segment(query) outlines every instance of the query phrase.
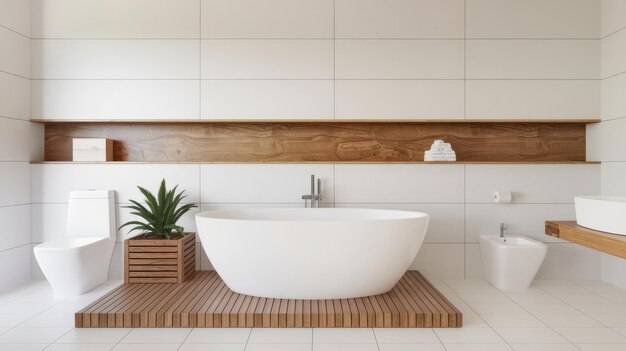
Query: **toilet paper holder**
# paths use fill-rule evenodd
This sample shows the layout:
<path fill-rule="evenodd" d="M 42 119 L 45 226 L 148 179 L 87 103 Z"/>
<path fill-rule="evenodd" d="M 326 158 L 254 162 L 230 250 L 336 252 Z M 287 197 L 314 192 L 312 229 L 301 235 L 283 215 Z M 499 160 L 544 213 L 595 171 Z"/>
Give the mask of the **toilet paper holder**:
<path fill-rule="evenodd" d="M 501 191 L 495 190 L 492 197 L 494 202 L 494 203 L 501 204 L 508 204 L 512 202 L 512 193 L 508 191 Z"/>

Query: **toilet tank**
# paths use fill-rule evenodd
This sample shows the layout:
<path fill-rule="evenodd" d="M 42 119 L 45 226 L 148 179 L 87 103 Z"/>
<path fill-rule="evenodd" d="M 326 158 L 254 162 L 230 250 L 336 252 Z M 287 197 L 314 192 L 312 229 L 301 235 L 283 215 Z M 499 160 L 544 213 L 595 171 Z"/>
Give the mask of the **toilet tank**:
<path fill-rule="evenodd" d="M 67 231 L 66 235 L 70 237 L 110 237 L 115 238 L 116 232 L 116 221 L 114 191 L 110 190 L 104 191 L 78 191 L 70 192 L 67 222 Z"/>

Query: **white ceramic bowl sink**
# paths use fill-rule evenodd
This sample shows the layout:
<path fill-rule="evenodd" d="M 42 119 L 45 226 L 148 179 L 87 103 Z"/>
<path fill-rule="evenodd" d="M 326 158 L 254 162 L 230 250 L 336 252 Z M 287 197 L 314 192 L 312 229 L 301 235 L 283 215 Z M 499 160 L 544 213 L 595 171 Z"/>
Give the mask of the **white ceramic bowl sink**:
<path fill-rule="evenodd" d="M 578 225 L 591 229 L 621 235 L 626 235 L 626 198 L 622 197 L 575 197 L 576 220 Z"/>

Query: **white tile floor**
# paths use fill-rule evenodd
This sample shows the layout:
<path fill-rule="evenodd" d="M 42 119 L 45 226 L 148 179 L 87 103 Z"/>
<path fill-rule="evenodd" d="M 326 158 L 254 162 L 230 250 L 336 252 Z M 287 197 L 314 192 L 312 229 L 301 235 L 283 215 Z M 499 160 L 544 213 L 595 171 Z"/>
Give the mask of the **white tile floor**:
<path fill-rule="evenodd" d="M 411 350 L 434 351 L 499 351 L 503 350 L 534 351 L 548 350 L 553 351 L 626 351 L 626 291 L 601 282 L 538 281 L 526 292 L 504 293 L 479 280 L 445 280 L 432 282 L 464 313 L 465 327 L 460 329 L 139 329 L 74 329 L 73 313 L 121 283 L 114 280 L 85 295 L 57 300 L 46 282 L 36 282 L 0 295 L 0 350 L 103 351 L 107 350 L 158 351 L 180 350 L 185 351 L 305 351 L 400 351 Z"/>

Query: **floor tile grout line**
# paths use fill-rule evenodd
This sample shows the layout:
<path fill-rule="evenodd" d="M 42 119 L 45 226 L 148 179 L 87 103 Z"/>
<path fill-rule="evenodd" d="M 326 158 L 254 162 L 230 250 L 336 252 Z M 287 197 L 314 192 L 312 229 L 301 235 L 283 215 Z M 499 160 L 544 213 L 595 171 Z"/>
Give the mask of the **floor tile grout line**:
<path fill-rule="evenodd" d="M 188 333 L 183 340 L 177 349 L 179 351 L 185 343 L 195 328 L 190 328 L 190 329 Z"/>
<path fill-rule="evenodd" d="M 244 351 L 246 351 L 248 347 L 248 346 L 251 336 L 253 328 L 249 328 L 249 331 L 248 336 L 246 340 L 245 346 L 244 347 Z"/>
<path fill-rule="evenodd" d="M 135 328 L 132 328 L 120 338 L 117 343 L 115 343 L 113 347 L 110 349 L 112 350 L 119 345 L 120 345 L 124 338 L 128 336 Z"/>
<path fill-rule="evenodd" d="M 51 343 L 46 347 L 49 347 L 55 344 L 56 342 L 69 333 L 74 329 L 76 328 L 70 328 L 67 332 L 62 334 L 62 335 L 58 337 Z"/>
<path fill-rule="evenodd" d="M 552 327 L 551 326 L 544 322 L 544 324 L 546 324 L 547 328 L 551 330 L 565 340 L 570 344 L 576 347 L 575 343 L 571 341 L 567 338 L 557 331 Z M 559 301 L 568 305 L 570 305 L 553 294 L 539 286 L 535 286 L 536 288 L 553 297 Z M 516 302 L 511 299 L 511 300 L 517 304 L 529 314 L 543 322 L 536 314 L 529 311 L 522 305 Z M 579 311 L 580 312 L 584 315 L 586 315 L 586 313 Z M 571 306 L 569 306 L 573 308 L 575 307 Z"/>
<path fill-rule="evenodd" d="M 44 309 L 23 321 L 14 326 L 13 328 L 17 328 L 31 320 L 43 314 L 50 309 L 55 306 L 67 300 L 67 298 L 65 298 L 61 300 L 54 303 L 48 307 Z M 23 297 L 29 294 L 25 294 L 20 297 Z M 13 301 L 17 303 L 17 299 Z M 68 333 L 64 333 L 61 337 L 66 334 Z M 58 338 L 54 340 L 58 340 Z"/>
<path fill-rule="evenodd" d="M 508 341 L 501 335 L 496 330 L 494 326 L 493 328 L 490 324 L 483 320 L 489 329 L 497 335 L 510 349 L 514 349 Z M 468 300 L 467 300 L 460 295 L 456 294 L 463 302 L 465 304 L 473 311 L 476 316 L 482 320 L 479 313 L 472 307 Z M 452 288 L 444 281 L 445 284 L 452 290 L 456 292 L 453 288 Z M 517 303 L 513 301 L 507 296 L 508 299 L 517 304 Z"/>
<path fill-rule="evenodd" d="M 562 302 L 572 308 L 576 310 L 585 316 L 599 323 L 605 327 L 606 328 L 612 328 L 589 314 L 581 310 L 575 306 L 571 304 L 571 303 L 560 298 L 555 294 L 554 293 L 544 289 L 539 288 L 544 291 L 551 296 Z M 603 296 L 598 294 L 594 291 L 590 290 L 583 286 L 574 282 L 568 281 L 569 282 L 579 287 L 585 289 L 587 293 L 588 292 L 605 299 L 611 303 L 616 304 L 616 303 L 603 297 Z"/>
<path fill-rule="evenodd" d="M 551 330 L 562 338 L 567 341 L 567 343 L 578 349 L 575 343 L 567 338 L 550 326 L 544 322 L 535 314 L 529 311 L 521 304 L 514 300 L 504 292 L 497 289 L 495 289 L 503 295 L 511 302 L 517 305 L 521 308 L 526 312 L 542 322 L 546 326 L 540 329 L 549 329 Z M 592 318 L 590 315 L 576 308 L 549 291 L 543 289 L 539 286 L 534 286 L 538 289 L 556 299 L 579 311 L 583 315 Z M 488 326 L 512 348 L 511 344 L 502 337 L 500 333 L 497 332 L 496 328 L 487 323 Z M 460 295 L 457 294 L 462 301 L 466 304 L 473 310 L 469 302 Z M 456 291 L 449 286 L 446 282 L 442 280 L 444 284 L 445 284 L 456 293 Z M 476 313 L 477 314 L 480 318 L 480 314 Z M 506 329 L 506 326 L 501 328 Z M 622 333 L 616 332 L 620 335 Z M 527 328 L 533 328 L 532 326 Z M 572 284 L 579 285 L 574 283 Z M 585 290 L 592 291 L 587 289 Z"/>
<path fill-rule="evenodd" d="M 371 331 L 374 337 L 374 338 L 378 351 L 382 351 L 380 349 L 380 347 L 374 328 L 369 328 Z"/>

